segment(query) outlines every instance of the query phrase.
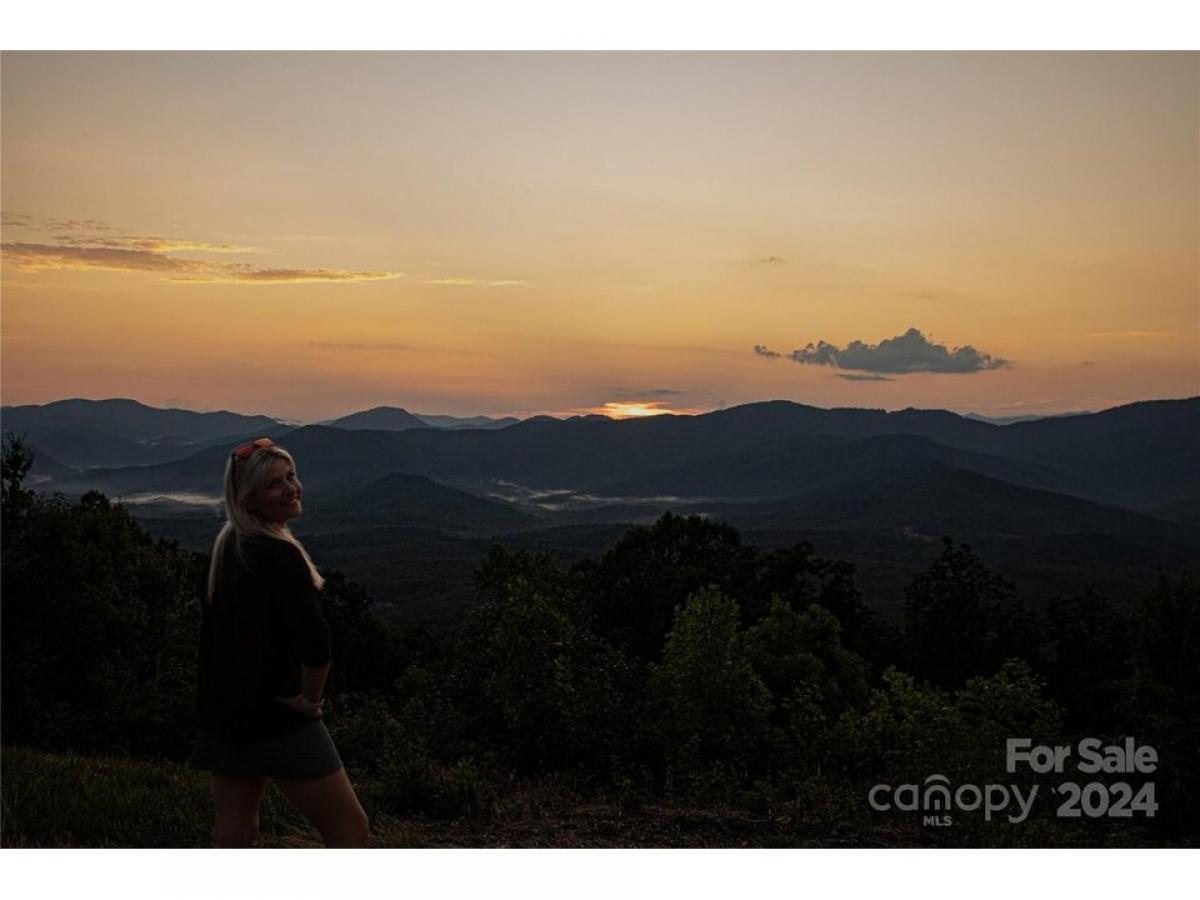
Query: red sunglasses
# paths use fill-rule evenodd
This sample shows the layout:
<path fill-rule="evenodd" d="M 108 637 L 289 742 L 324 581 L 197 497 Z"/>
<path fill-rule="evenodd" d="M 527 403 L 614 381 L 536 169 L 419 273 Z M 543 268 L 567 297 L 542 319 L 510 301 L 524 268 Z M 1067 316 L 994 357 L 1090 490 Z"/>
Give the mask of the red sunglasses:
<path fill-rule="evenodd" d="M 242 445 L 232 451 L 231 456 L 239 460 L 243 461 L 247 459 L 258 449 L 274 446 L 274 442 L 270 438 L 264 437 Z"/>

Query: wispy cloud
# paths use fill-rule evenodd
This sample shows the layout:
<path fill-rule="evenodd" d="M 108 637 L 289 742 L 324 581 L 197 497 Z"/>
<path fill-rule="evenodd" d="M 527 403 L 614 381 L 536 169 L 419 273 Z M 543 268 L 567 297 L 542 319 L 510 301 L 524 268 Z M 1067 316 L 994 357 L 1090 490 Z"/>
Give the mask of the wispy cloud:
<path fill-rule="evenodd" d="M 824 366 L 856 372 L 891 374 L 931 373 L 942 374 L 965 374 L 988 370 L 1011 367 L 1012 363 L 1008 360 L 983 353 L 968 345 L 951 349 L 944 345 L 931 342 L 917 328 L 911 328 L 902 335 L 883 340 L 874 345 L 855 340 L 842 347 L 823 341 L 806 345 L 803 349 L 793 351 L 788 358 L 799 364 Z M 761 345 L 756 345 L 755 352 L 772 359 L 778 356 Z"/>
<path fill-rule="evenodd" d="M 5 259 L 22 271 L 37 271 L 45 269 L 81 269 L 94 268 L 115 271 L 180 272 L 193 268 L 202 270 L 210 264 L 204 262 L 174 259 L 165 255 L 145 250 L 134 250 L 109 247 L 83 247 L 53 244 L 18 242 L 5 242 L 2 246 Z"/>
<path fill-rule="evenodd" d="M 769 359 L 779 359 L 783 354 L 769 349 L 763 345 L 754 345 L 754 353 Z"/>
<path fill-rule="evenodd" d="M 405 273 L 342 270 L 330 269 L 291 269 L 285 268 L 257 269 L 243 266 L 225 265 L 203 275 L 182 274 L 166 280 L 181 282 L 190 282 L 260 284 L 311 282 L 362 282 L 403 278 Z"/>
<path fill-rule="evenodd" d="M 19 271 L 36 272 L 51 270 L 95 270 L 115 272 L 151 272 L 166 281 L 186 283 L 269 284 L 290 284 L 306 282 L 348 282 L 375 281 L 403 277 L 402 272 L 314 268 L 297 269 L 191 258 L 192 253 L 229 255 L 262 252 L 259 248 L 230 242 L 133 234 L 96 218 L 40 218 L 19 212 L 4 212 L 1 217 L 6 228 L 19 230 L 23 239 L 5 241 L 0 247 L 6 263 Z"/>
<path fill-rule="evenodd" d="M 401 272 L 350 270 L 323 267 L 315 268 L 266 267 L 242 263 L 190 258 L 176 254 L 204 253 L 221 255 L 259 253 L 259 248 L 234 243 L 186 238 L 168 238 L 133 234 L 96 219 L 40 219 L 32 215 L 3 212 L 3 224 L 8 227 L 49 237 L 4 242 L 0 247 L 4 260 L 18 270 L 34 273 L 45 270 L 98 270 L 114 272 L 137 272 L 158 274 L 163 280 L 185 283 L 219 283 L 264 284 L 319 282 L 363 282 L 404 277 Z"/>
<path fill-rule="evenodd" d="M 780 264 L 786 261 L 783 258 L 773 255 L 760 259 L 760 262 L 766 264 Z"/>
<path fill-rule="evenodd" d="M 11 227 L 32 227 L 36 224 L 36 220 L 31 216 L 26 214 L 10 212 L 6 210 L 0 210 L 0 225 Z"/>
<path fill-rule="evenodd" d="M 190 240 L 149 237 L 124 236 L 115 238 L 79 237 L 67 233 L 53 235 L 54 239 L 62 246 L 108 248 L 140 250 L 157 253 L 188 252 L 200 252 L 230 254 L 245 254 L 262 252 L 259 248 L 228 243 L 216 243 Z"/>
<path fill-rule="evenodd" d="M 662 388 L 654 389 L 632 389 L 621 386 L 611 389 L 611 394 L 620 400 L 626 400 L 653 397 L 672 397 L 681 396 L 685 393 L 679 390 Z"/>
<path fill-rule="evenodd" d="M 496 287 L 521 286 L 527 283 L 523 280 L 506 279 L 502 280 L 485 280 L 466 277 L 450 277 L 446 278 L 428 280 L 423 283 L 428 284 L 450 286 L 479 286 Z"/>
<path fill-rule="evenodd" d="M 160 274 L 165 280 L 188 283 L 228 283 L 261 284 L 307 282 L 348 282 L 377 280 L 403 277 L 403 273 L 324 269 L 260 268 L 246 264 L 226 263 L 181 258 L 150 250 L 95 246 L 86 247 L 19 242 L 3 243 L 2 248 L 5 259 L 21 271 L 93 269 L 118 272 L 147 272 Z"/>
<path fill-rule="evenodd" d="M 893 381 L 894 379 L 886 376 L 871 374 L 844 373 L 837 376 L 843 379 L 853 381 Z"/>

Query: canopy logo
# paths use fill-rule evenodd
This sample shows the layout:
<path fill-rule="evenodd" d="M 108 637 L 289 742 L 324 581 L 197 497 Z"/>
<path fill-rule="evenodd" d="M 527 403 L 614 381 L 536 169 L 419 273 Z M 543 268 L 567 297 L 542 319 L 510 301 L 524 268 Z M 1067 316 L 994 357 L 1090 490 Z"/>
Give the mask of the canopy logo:
<path fill-rule="evenodd" d="M 1029 817 L 1042 785 L 982 784 L 965 783 L 953 788 L 947 775 L 935 772 L 922 782 L 897 785 L 877 784 L 868 791 L 868 803 L 874 811 L 921 812 L 924 825 L 945 826 L 953 824 L 953 813 L 982 811 L 986 822 L 1002 814 L 1013 824 L 1024 822 Z M 1127 737 L 1122 744 L 1105 745 L 1097 738 L 1085 738 L 1074 745 L 1034 745 L 1030 738 L 1009 738 L 1006 743 L 1006 771 L 1012 775 L 1022 767 L 1035 774 L 1064 774 L 1069 760 L 1074 761 L 1074 771 L 1089 775 L 1145 775 L 1156 771 L 1158 759 L 1155 749 Z M 1158 809 L 1153 781 L 1134 786 L 1126 782 L 1062 781 L 1048 787 L 1046 796 L 1057 795 L 1061 798 L 1055 815 L 1065 818 L 1129 818 L 1139 813 L 1151 819 Z"/>
<path fill-rule="evenodd" d="M 892 810 L 926 813 L 925 822 L 932 825 L 948 825 L 952 823 L 951 811 L 974 811 L 983 808 L 985 820 L 991 821 L 992 817 L 1011 807 L 1013 811 L 1006 818 L 1013 823 L 1023 822 L 1028 816 L 1038 792 L 1038 786 L 1034 784 L 1024 796 L 1020 786 L 999 784 L 976 785 L 968 783 L 951 790 L 949 777 L 936 773 L 927 777 L 922 784 L 909 783 L 896 786 L 877 784 L 868 792 L 868 801 L 872 808 L 881 812 Z"/>

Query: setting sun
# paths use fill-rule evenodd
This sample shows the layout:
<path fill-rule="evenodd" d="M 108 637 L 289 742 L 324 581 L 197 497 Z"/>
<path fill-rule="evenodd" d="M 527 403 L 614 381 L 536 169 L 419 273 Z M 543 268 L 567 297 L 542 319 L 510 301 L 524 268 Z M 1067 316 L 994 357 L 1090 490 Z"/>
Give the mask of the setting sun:
<path fill-rule="evenodd" d="M 599 413 L 618 419 L 672 414 L 672 410 L 658 408 L 661 404 L 657 402 L 638 403 L 634 402 L 606 402 Z"/>

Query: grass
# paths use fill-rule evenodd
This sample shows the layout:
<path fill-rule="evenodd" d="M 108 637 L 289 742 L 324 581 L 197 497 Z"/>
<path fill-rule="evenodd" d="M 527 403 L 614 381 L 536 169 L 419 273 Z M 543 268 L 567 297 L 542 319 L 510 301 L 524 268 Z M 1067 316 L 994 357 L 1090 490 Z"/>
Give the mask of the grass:
<path fill-rule="evenodd" d="M 0 842 L 4 847 L 183 848 L 210 846 L 211 806 L 208 775 L 171 762 L 52 753 L 10 745 L 0 755 Z M 552 778 L 509 785 L 480 815 L 449 820 L 392 816 L 374 807 L 372 784 L 359 782 L 359 792 L 372 820 L 372 847 L 508 847 L 783 846 L 789 843 L 776 824 L 742 813 L 646 806 L 631 815 L 619 803 L 587 802 Z M 274 786 L 263 800 L 260 847 L 320 847 L 320 838 Z M 826 835 L 823 844 L 839 844 L 836 836 Z"/>
<path fill-rule="evenodd" d="M 1061 822 L 1027 822 L 1025 827 L 977 827 L 965 822 L 953 829 L 928 829 L 904 820 L 873 821 L 861 812 L 861 799 L 851 795 L 805 796 L 769 814 L 653 803 L 633 804 L 583 797 L 552 777 L 506 784 L 476 814 L 450 819 L 411 814 L 392 816 L 383 807 L 383 787 L 350 774 L 372 822 L 371 846 L 380 848 L 555 847 L 588 848 L 643 847 L 754 847 L 1083 846 L 1163 846 L 1161 840 L 1143 830 L 1089 823 L 1067 827 Z M 209 847 L 212 812 L 208 775 L 174 762 L 52 753 L 9 745 L 0 752 L 0 845 L 9 848 L 188 848 Z M 321 847 L 320 837 L 273 786 L 262 803 L 260 848 Z"/>

